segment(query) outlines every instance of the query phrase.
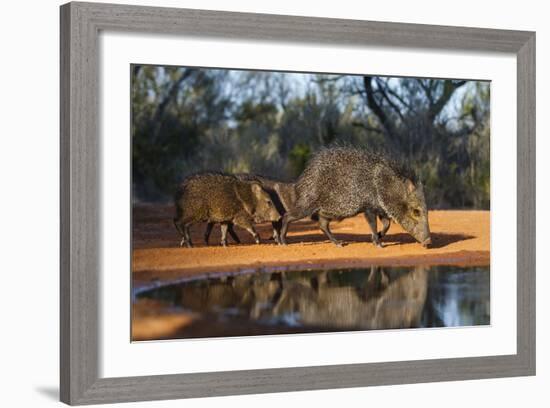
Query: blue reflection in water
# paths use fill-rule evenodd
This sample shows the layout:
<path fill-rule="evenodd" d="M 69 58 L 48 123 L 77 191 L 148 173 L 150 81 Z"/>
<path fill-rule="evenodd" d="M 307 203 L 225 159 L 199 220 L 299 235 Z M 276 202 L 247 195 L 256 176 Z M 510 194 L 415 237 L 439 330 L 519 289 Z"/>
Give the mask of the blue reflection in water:
<path fill-rule="evenodd" d="M 431 267 L 428 285 L 429 291 L 426 308 L 424 312 L 426 319 L 432 312 L 434 316 L 433 322 L 427 319 L 423 327 L 444 326 L 462 326 L 485 325 L 490 324 L 490 278 L 489 267 L 458 268 L 454 267 Z"/>
<path fill-rule="evenodd" d="M 429 267 L 379 267 L 291 271 L 267 273 L 263 272 L 197 280 L 179 284 L 169 285 L 139 294 L 136 299 L 150 298 L 166 302 L 171 310 L 192 311 L 198 319 L 212 324 L 194 325 L 200 327 L 199 334 L 193 332 L 193 325 L 173 337 L 200 337 L 293 332 L 310 332 L 484 325 L 490 324 L 490 267 L 433 266 Z"/>

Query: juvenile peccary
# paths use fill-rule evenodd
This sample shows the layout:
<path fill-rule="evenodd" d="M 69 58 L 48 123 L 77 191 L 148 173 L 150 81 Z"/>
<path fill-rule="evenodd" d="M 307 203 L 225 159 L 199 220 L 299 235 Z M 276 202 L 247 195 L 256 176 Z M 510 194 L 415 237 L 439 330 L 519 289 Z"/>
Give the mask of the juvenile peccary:
<path fill-rule="evenodd" d="M 284 182 L 257 175 L 246 173 L 234 174 L 240 180 L 250 182 L 255 182 L 259 183 L 269 195 L 278 212 L 283 215 L 294 205 L 296 198 L 295 183 Z M 276 243 L 280 243 L 280 233 L 282 225 L 282 220 L 272 221 L 273 233 L 273 238 Z M 208 223 L 204 237 L 205 243 L 208 244 L 210 234 L 212 230 L 214 223 Z M 234 232 L 230 223 L 228 230 L 235 241 L 239 242 L 238 238 Z"/>
<path fill-rule="evenodd" d="M 320 228 L 333 243 L 339 246 L 343 243 L 335 238 L 328 227 L 331 220 L 341 220 L 363 212 L 372 231 L 372 240 L 375 245 L 381 247 L 380 239 L 387 232 L 391 220 L 395 221 L 425 247 L 431 243 L 427 209 L 422 185 L 410 170 L 381 155 L 350 147 L 334 147 L 321 150 L 310 160 L 296 184 L 297 201 L 291 210 L 284 215 L 282 222 L 281 241 L 286 245 L 286 235 L 289 223 L 316 213 L 318 214 Z M 377 216 L 382 220 L 383 230 L 379 234 L 376 230 Z"/>
<path fill-rule="evenodd" d="M 227 234 L 229 226 L 233 224 L 245 229 L 252 235 L 257 244 L 261 241 L 254 227 L 254 223 L 280 220 L 281 216 L 274 205 L 269 195 L 258 182 L 242 181 L 233 176 L 217 173 L 203 173 L 188 177 L 181 183 L 175 196 L 176 216 L 173 221 L 176 228 L 182 236 L 181 246 L 191 247 L 192 245 L 189 228 L 192 224 L 199 222 L 220 223 L 222 232 L 221 245 L 227 246 Z"/>

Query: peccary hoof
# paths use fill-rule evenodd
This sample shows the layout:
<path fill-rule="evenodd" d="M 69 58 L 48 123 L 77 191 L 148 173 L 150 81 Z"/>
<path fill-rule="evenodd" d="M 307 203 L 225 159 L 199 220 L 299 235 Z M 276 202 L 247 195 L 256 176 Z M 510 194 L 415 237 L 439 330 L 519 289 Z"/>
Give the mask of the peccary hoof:
<path fill-rule="evenodd" d="M 336 240 L 332 242 L 338 247 L 342 247 L 345 246 L 345 242 L 340 240 Z"/>

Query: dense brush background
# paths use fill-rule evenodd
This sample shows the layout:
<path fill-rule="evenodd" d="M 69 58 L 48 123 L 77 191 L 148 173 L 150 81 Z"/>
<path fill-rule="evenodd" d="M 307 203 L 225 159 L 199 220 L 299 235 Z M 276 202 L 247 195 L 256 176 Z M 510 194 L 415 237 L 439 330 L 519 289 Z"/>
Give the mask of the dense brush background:
<path fill-rule="evenodd" d="M 172 197 L 175 186 L 186 175 L 204 170 L 257 173 L 284 180 L 292 180 L 299 176 L 311 155 L 322 146 L 338 143 L 344 143 L 385 152 L 410 164 L 424 183 L 429 208 L 466 208 L 489 209 L 490 199 L 490 86 L 488 82 L 443 79 L 428 79 L 343 75 L 307 74 L 135 65 L 132 69 L 132 169 L 134 201 L 167 201 Z"/>

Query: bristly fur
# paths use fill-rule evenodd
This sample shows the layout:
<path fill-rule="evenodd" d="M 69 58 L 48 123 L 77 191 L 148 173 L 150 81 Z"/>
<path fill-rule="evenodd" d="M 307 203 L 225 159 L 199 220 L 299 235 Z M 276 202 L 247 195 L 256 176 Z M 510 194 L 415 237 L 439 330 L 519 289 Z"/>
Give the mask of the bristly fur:
<path fill-rule="evenodd" d="M 296 184 L 293 182 L 286 182 L 256 174 L 240 173 L 234 175 L 241 180 L 259 182 L 262 186 L 269 194 L 273 203 L 281 215 L 284 215 L 289 209 L 293 208 L 296 202 Z M 282 225 L 282 221 L 280 220 L 272 223 L 273 229 L 273 237 L 276 242 L 280 243 L 280 233 Z"/>
<path fill-rule="evenodd" d="M 177 201 L 179 197 L 181 197 L 186 185 L 190 182 L 194 180 L 199 179 L 206 176 L 207 177 L 213 176 L 214 177 L 236 177 L 230 174 L 219 171 L 199 171 L 201 172 L 196 172 L 188 175 L 182 180 L 177 184 L 174 196 L 174 199 Z"/>
<path fill-rule="evenodd" d="M 321 149 L 311 158 L 296 184 L 297 201 L 291 213 L 286 215 L 283 221 L 283 240 L 289 222 L 317 213 L 322 221 L 320 225 L 324 232 L 336 243 L 328 228 L 328 221 L 352 217 L 363 212 L 372 226 L 376 229 L 376 217 L 383 219 L 392 219 L 400 224 L 410 233 L 422 242 L 427 242 L 429 235 L 426 204 L 422 187 L 413 171 L 405 163 L 390 159 L 387 155 L 347 146 L 338 145 Z"/>
<path fill-rule="evenodd" d="M 289 182 L 285 182 L 256 174 L 244 173 L 238 173 L 234 175 L 240 180 L 251 182 L 258 182 L 269 194 L 278 211 L 283 215 L 290 207 L 294 205 L 295 199 L 295 183 Z"/>
<path fill-rule="evenodd" d="M 191 245 L 189 230 L 190 225 L 198 222 L 219 223 L 226 226 L 234 224 L 247 230 L 251 233 L 257 242 L 259 242 L 258 236 L 254 229 L 253 224 L 257 222 L 276 221 L 280 220 L 280 214 L 271 201 L 268 193 L 262 187 L 260 183 L 253 181 L 243 181 L 234 176 L 218 172 L 204 172 L 188 176 L 179 186 L 175 195 L 176 213 L 174 224 L 183 237 L 182 244 Z M 223 237 L 221 242 L 225 245 Z"/>
<path fill-rule="evenodd" d="M 394 170 L 402 178 L 411 180 L 415 185 L 420 181 L 417 175 L 407 162 L 401 159 L 391 158 L 389 153 L 382 150 L 368 150 L 364 148 L 359 148 L 347 143 L 341 142 L 336 142 L 326 146 L 321 147 L 309 160 L 308 164 L 318 156 L 323 154 L 328 151 L 334 152 L 336 155 L 338 151 L 344 152 L 346 151 L 350 152 L 353 151 L 363 154 L 375 163 L 383 163 Z"/>
<path fill-rule="evenodd" d="M 378 182 L 380 170 L 386 169 L 402 181 L 409 180 L 415 184 L 416 178 L 413 172 L 406 166 L 382 154 L 352 147 L 339 145 L 320 149 L 310 160 L 296 183 L 297 197 L 297 206 L 305 211 L 309 215 L 320 210 L 330 219 L 340 219 L 353 216 L 369 208 L 384 215 L 388 210 L 388 206 L 381 203 L 377 194 L 377 189 L 386 188 L 385 184 Z"/>

